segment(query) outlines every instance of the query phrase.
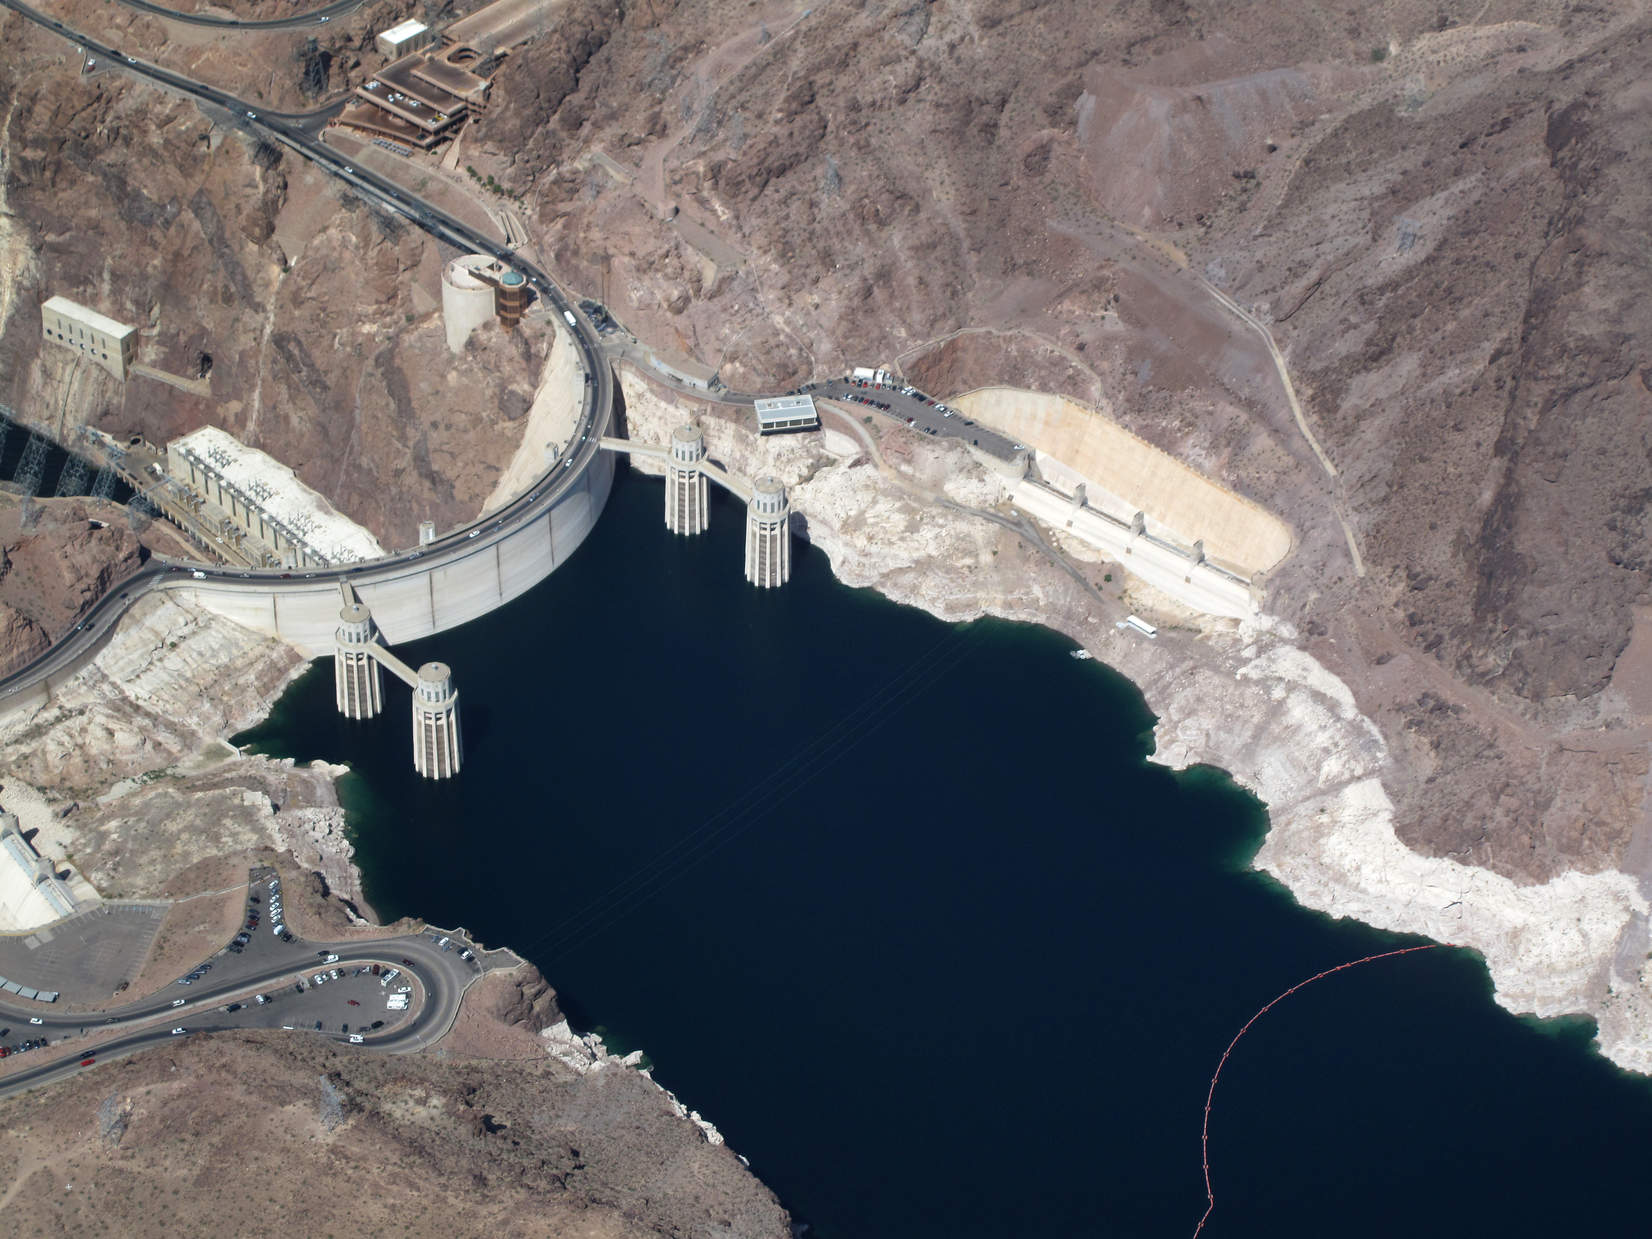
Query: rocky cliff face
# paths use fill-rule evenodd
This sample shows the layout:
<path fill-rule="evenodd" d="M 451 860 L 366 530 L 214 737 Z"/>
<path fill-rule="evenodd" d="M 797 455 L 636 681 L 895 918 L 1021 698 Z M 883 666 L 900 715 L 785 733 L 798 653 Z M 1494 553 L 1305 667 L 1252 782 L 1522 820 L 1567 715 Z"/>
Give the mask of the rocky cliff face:
<path fill-rule="evenodd" d="M 96 519 L 85 502 L 69 500 L 31 503 L 25 530 L 23 508 L 16 506 L 0 507 L 0 672 L 27 661 L 64 634 L 113 583 L 134 571 L 140 565 L 140 544 L 118 509 L 99 508 Z"/>
<path fill-rule="evenodd" d="M 476 151 L 534 203 L 566 277 L 588 292 L 607 286 L 615 310 L 649 340 L 696 351 L 734 385 L 779 387 L 853 363 L 894 362 L 940 393 L 1003 382 L 1106 399 L 1132 429 L 1283 515 L 1298 533 L 1298 553 L 1271 581 L 1269 608 L 1352 693 L 1384 741 L 1382 776 L 1405 844 L 1528 882 L 1627 865 L 1649 880 L 1646 717 L 1613 684 L 1639 607 L 1652 599 L 1652 552 L 1644 517 L 1652 384 L 1637 359 L 1652 324 L 1632 292 L 1646 281 L 1644 68 L 1652 21 L 1637 7 L 1364 5 L 1329 23 L 1314 5 L 1037 5 L 981 0 L 940 9 L 884 5 L 738 11 L 688 1 L 622 12 L 579 48 L 536 46 L 506 66 Z M 1304 409 L 1295 417 L 1265 338 L 1238 310 L 1272 332 Z M 545 72 L 573 87 L 529 98 L 515 84 Z"/>
<path fill-rule="evenodd" d="M 207 749 L 259 719 L 303 664 L 291 648 L 160 595 L 143 598 L 92 662 L 47 702 L 8 711 L 0 720 L 9 774 L 68 798 L 97 795 L 119 781 L 156 773 Z"/>
<path fill-rule="evenodd" d="M 1271 828 L 1256 862 L 1311 907 L 1478 950 L 1486 957 L 1498 1000 L 1512 1010 L 1554 1015 L 1583 1011 L 1599 1019 L 1601 1050 L 1625 1068 L 1652 1072 L 1652 985 L 1644 969 L 1650 902 L 1637 873 L 1567 854 L 1559 871 L 1544 879 L 1512 878 L 1462 856 L 1433 856 L 1406 843 L 1407 816 L 1390 789 L 1404 786 L 1405 765 L 1380 721 L 1316 651 L 1337 649 L 1266 615 L 1244 625 L 1187 615 L 1082 544 L 1055 534 L 1048 549 L 1000 509 L 1002 482 L 958 446 L 893 429 L 880 432 L 828 411 L 826 451 L 813 439 L 759 439 L 733 412 L 700 408 L 628 376 L 623 384 L 628 435 L 659 444 L 683 421 L 700 421 L 712 459 L 747 477 L 771 471 L 788 483 L 795 528 L 826 553 L 838 577 L 956 621 L 988 614 L 1047 625 L 1067 633 L 1135 681 L 1158 718 L 1155 759 L 1176 768 L 1199 764 L 1222 767 L 1268 806 Z M 1607 732 L 1569 768 L 1554 760 L 1533 774 L 1502 757 L 1522 777 L 1586 776 L 1604 755 L 1626 773 L 1617 822 L 1631 821 L 1644 764 L 1636 748 L 1615 749 Z M 1502 755 L 1478 752 L 1428 785 L 1464 796 Z M 1157 642 L 1117 631 L 1115 620 L 1131 610 L 1160 616 Z M 1403 682 L 1420 672 L 1411 663 L 1397 673 Z M 655 462 L 636 457 L 641 471 L 657 472 Z M 1492 845 L 1510 844 L 1507 830 Z"/>
<path fill-rule="evenodd" d="M 581 1076 L 545 1054 L 536 1062 L 346 1053 L 316 1039 L 279 1032 L 184 1038 L 7 1103 L 10 1120 L 0 1134 L 0 1151 L 19 1168 L 12 1200 L 59 1233 L 97 1222 L 132 1237 L 214 1232 L 228 1213 L 249 1208 L 245 1184 L 280 1180 L 328 1184 L 327 1191 L 268 1191 L 250 1201 L 265 1228 L 302 1233 L 508 1234 L 636 1239 L 661 1235 L 736 1235 L 756 1239 L 782 1239 L 790 1233 L 786 1213 L 728 1150 L 711 1145 L 675 1115 L 665 1095 L 639 1073 L 615 1069 Z M 417 1200 L 393 1185 L 418 1185 Z"/>
<path fill-rule="evenodd" d="M 71 46 L 8 14 L 0 26 L 13 51 L 0 67 L 0 184 L 8 220 L 3 292 L 0 296 L 0 399 L 61 443 L 86 422 L 118 436 L 141 434 L 159 443 L 204 423 L 216 424 L 276 457 L 391 548 L 412 545 L 422 518 L 447 527 L 474 517 L 514 451 L 545 349 L 533 332 L 477 331 L 463 356 L 452 358 L 443 343 L 438 283 L 441 254 L 435 243 L 338 190 L 291 157 L 189 104 L 115 73 L 78 78 Z M 210 358 L 210 396 L 195 395 L 140 375 L 122 383 L 41 341 L 37 304 L 54 293 L 68 296 L 138 328 L 137 362 L 192 379 Z"/>

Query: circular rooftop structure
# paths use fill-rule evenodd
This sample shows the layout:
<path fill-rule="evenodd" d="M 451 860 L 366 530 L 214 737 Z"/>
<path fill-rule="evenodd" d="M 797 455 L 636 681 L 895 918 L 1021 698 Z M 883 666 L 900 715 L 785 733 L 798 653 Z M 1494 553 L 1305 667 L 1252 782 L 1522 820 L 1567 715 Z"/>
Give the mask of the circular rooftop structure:
<path fill-rule="evenodd" d="M 443 282 L 454 288 L 469 291 L 479 291 L 492 292 L 492 286 L 473 273 L 473 268 L 485 267 L 494 260 L 488 255 L 473 254 L 457 257 L 449 261 L 443 269 Z"/>
<path fill-rule="evenodd" d="M 777 478 L 771 475 L 756 479 L 753 484 L 751 508 L 759 516 L 772 517 L 781 515 L 787 508 L 786 492 L 783 483 Z"/>
<path fill-rule="evenodd" d="M 524 278 L 522 274 L 514 270 L 506 270 L 502 277 L 502 283 L 509 287 L 514 287 L 519 286 L 524 283 Z"/>
<path fill-rule="evenodd" d="M 445 706 L 451 703 L 455 696 L 452 685 L 450 668 L 446 663 L 431 661 L 420 666 L 417 673 L 417 698 L 428 703 Z"/>

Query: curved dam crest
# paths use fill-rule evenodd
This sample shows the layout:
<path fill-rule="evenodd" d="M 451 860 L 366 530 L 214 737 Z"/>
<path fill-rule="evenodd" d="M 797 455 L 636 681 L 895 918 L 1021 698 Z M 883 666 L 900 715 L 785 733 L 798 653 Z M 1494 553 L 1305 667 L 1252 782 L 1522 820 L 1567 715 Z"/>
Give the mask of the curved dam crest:
<path fill-rule="evenodd" d="M 392 645 L 437 634 L 474 620 L 522 595 L 548 577 L 579 548 L 599 520 L 614 480 L 614 462 L 609 452 L 592 452 L 571 486 L 544 511 L 532 519 L 496 532 L 484 526 L 472 549 L 458 550 L 427 570 L 396 563 L 376 572 L 370 566 L 350 575 L 350 582 Z M 279 591 L 262 591 L 225 581 L 175 586 L 185 597 L 234 622 L 289 642 L 310 658 L 332 654 L 339 621 L 340 595 L 336 581 L 318 579 L 312 589 L 287 581 Z"/>
<path fill-rule="evenodd" d="M 414 911 L 512 945 L 546 971 L 577 1028 L 600 1028 L 613 1051 L 646 1050 L 659 1080 L 709 1119 L 821 1239 L 1189 1234 L 1206 1205 L 1198 1139 L 1209 1080 L 1223 1049 L 1260 1004 L 1316 971 L 1417 941 L 1305 910 L 1249 866 L 1266 828 L 1261 806 L 1214 769 L 1173 774 L 1149 762 L 1151 720 L 1138 689 L 1048 630 L 990 620 L 954 626 L 834 580 L 819 549 L 799 542 L 788 587 L 758 591 L 741 582 L 739 501 L 713 490 L 708 533 L 679 539 L 660 527 L 660 482 L 624 470 L 586 552 L 505 609 L 400 655 L 442 657 L 465 669 L 468 765 L 457 780 L 426 784 L 406 772 L 404 694 L 387 698 L 387 725 L 356 725 L 336 714 L 330 668 L 312 668 L 250 739 L 260 751 L 349 763 L 341 788 L 370 900 L 387 916 Z M 1582 1200 L 1595 1230 L 1630 1224 L 1637 1202 L 1610 1186 L 1635 1173 L 1652 1094 L 1591 1052 L 1586 1026 L 1533 1028 L 1495 1006 L 1481 960 L 1443 948 L 1315 986 L 1250 1034 L 1227 1065 L 1210 1134 L 1214 1234 L 1392 1236 L 1426 1215 L 1441 1233 L 1488 1236 L 1575 1227 Z M 525 677 L 520 651 L 522 635 L 609 653 Z M 576 727 L 546 721 L 546 694 L 580 703 Z M 1495 1192 L 1457 1191 L 1466 1149 Z M 680 693 L 685 667 L 714 674 L 716 692 Z"/>

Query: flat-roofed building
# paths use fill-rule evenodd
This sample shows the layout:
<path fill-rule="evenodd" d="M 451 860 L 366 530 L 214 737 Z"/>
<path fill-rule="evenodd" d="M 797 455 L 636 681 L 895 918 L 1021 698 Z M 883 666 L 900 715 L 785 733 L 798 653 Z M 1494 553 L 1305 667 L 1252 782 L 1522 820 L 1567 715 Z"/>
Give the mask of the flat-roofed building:
<path fill-rule="evenodd" d="M 501 53 L 543 34 L 549 29 L 556 6 L 552 0 L 493 0 L 495 1 L 450 24 L 444 31 L 444 39 L 454 45 L 472 48 L 485 55 Z"/>
<path fill-rule="evenodd" d="M 42 304 L 43 337 L 49 341 L 67 348 L 74 348 L 119 379 L 125 379 L 134 349 L 136 328 L 119 322 L 61 296 L 53 296 Z"/>
<path fill-rule="evenodd" d="M 430 45 L 435 39 L 435 33 L 424 24 L 414 19 L 409 19 L 377 35 L 375 41 L 378 50 L 386 57 L 392 59 L 404 56 Z"/>
<path fill-rule="evenodd" d="M 448 137 L 470 112 L 479 112 L 485 103 L 489 81 L 458 66 L 429 60 L 424 54 L 416 53 L 393 62 L 356 90 L 356 95 L 384 115 L 376 116 L 356 104 L 339 117 L 341 123 L 372 131 L 427 149 Z"/>
<path fill-rule="evenodd" d="M 760 433 L 766 435 L 817 429 L 820 423 L 812 396 L 805 394 L 756 399 L 754 403 Z"/>
<path fill-rule="evenodd" d="M 216 511 L 202 514 L 209 522 L 216 517 L 222 536 L 235 542 L 243 552 L 255 548 L 266 566 L 327 567 L 380 558 L 386 553 L 373 535 L 338 512 L 319 494 L 299 480 L 293 470 L 215 426 L 206 426 L 170 442 L 167 449 L 168 472 L 174 481 L 189 487 Z"/>

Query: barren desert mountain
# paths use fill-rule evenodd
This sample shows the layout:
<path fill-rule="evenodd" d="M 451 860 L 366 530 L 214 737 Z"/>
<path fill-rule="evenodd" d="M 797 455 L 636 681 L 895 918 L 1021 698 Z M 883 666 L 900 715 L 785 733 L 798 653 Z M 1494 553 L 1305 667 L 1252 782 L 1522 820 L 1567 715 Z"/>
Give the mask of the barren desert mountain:
<path fill-rule="evenodd" d="M 532 971 L 477 996 L 483 1010 L 464 1017 L 467 1042 L 442 1062 L 423 1056 L 361 1057 L 277 1033 L 186 1039 L 11 1103 L 3 1144 L 14 1170 L 12 1205 L 29 1211 L 38 1232 L 148 1236 L 221 1233 L 231 1215 L 249 1229 L 321 1234 L 344 1226 L 361 1233 L 631 1237 L 712 1234 L 783 1237 L 789 1233 L 784 1214 L 727 1150 L 709 1145 L 673 1114 L 663 1094 L 635 1072 L 578 1073 L 533 1047 L 534 1031 L 556 1010 L 554 996 Z"/>
<path fill-rule="evenodd" d="M 446 349 L 437 301 L 441 253 L 436 243 L 369 208 L 271 146 L 228 131 L 195 107 L 117 75 L 80 78 L 70 46 L 7 14 L 4 26 L 19 54 L 5 63 L 5 316 L 0 331 L 0 392 L 24 420 L 64 442 L 83 424 L 160 443 L 205 423 L 219 425 L 274 456 L 391 548 L 413 544 L 423 518 L 444 528 L 474 517 L 515 451 L 546 347 L 531 334 L 478 331 L 457 360 Z M 55 293 L 78 299 L 140 329 L 136 361 L 188 380 L 208 371 L 206 396 L 145 377 L 122 383 L 41 343 L 37 304 Z"/>
<path fill-rule="evenodd" d="M 700 4 L 571 7 L 568 37 L 542 39 L 501 69 L 499 103 L 478 126 L 475 161 L 530 201 L 569 281 L 608 300 L 639 336 L 698 354 L 734 385 L 779 388 L 856 363 L 896 362 L 932 391 L 1017 384 L 1103 403 L 1130 427 L 1285 516 L 1299 549 L 1271 584 L 1270 611 L 1311 636 L 1314 653 L 1351 682 L 1392 743 L 1406 841 L 1527 879 L 1618 864 L 1643 813 L 1644 721 L 1610 688 L 1647 589 L 1648 386 L 1633 341 L 1645 335 L 1644 93 L 1636 87 L 1648 24 L 1633 6 L 1371 4 L 1333 16 L 1310 4 L 1090 6 L 985 2 L 951 6 L 837 5 L 827 21 L 801 7 Z M 1262 337 L 1216 302 L 1214 287 L 1272 328 L 1332 475 L 1294 421 Z M 1564 739 L 1578 728 L 1605 729 L 1586 747 Z"/>
<path fill-rule="evenodd" d="M 25 660 L 68 632 L 75 622 L 113 584 L 139 567 L 141 552 L 139 540 L 118 508 L 76 500 L 33 502 L 26 513 L 19 505 L 0 502 L 0 622 L 8 631 L 9 639 L 0 639 L 0 668 Z"/>
<path fill-rule="evenodd" d="M 1474 867 L 1512 889 L 1587 874 L 1652 891 L 1652 374 L 1647 370 L 1652 16 L 1643 2 L 1388 0 L 1331 8 L 1308 0 L 856 2 L 565 0 L 546 32 L 505 58 L 458 161 L 523 217 L 546 270 L 658 350 L 700 358 L 735 389 L 777 392 L 860 365 L 886 364 L 943 398 L 994 385 L 1060 394 L 1100 411 L 1284 520 L 1292 551 L 1265 579 L 1264 628 L 1295 642 L 1348 690 L 1350 717 L 1370 720 L 1399 839 L 1413 852 Z M 244 130 L 118 73 L 85 73 L 71 47 L 7 13 L 0 26 L 0 399 L 59 439 L 83 424 L 159 442 L 210 421 L 273 454 L 390 548 L 476 514 L 516 452 L 548 344 L 544 332 L 480 329 L 458 358 L 447 352 L 434 290 L 445 251 Z M 555 1147 L 565 1114 L 641 1106 L 613 1165 L 651 1164 L 655 1097 L 631 1076 L 568 1083 L 548 1064 L 361 1062 L 249 1039 L 194 1046 L 43 1095 L 19 1122 L 158 1185 L 173 1141 L 211 1127 L 202 1165 L 257 1141 L 254 1097 L 279 1097 L 284 1132 L 313 1159 L 345 1124 L 393 1165 L 446 1184 L 433 1206 L 460 1218 L 467 1189 L 485 1184 L 529 1200 L 534 1175 L 559 1183 L 551 1211 L 584 1209 L 589 1234 L 692 1233 L 691 1221 L 616 1185 L 590 1146 Z M 340 98 L 377 65 L 372 32 L 411 14 L 438 25 L 458 8 L 381 2 L 315 30 L 238 34 L 184 26 L 88 0 L 60 0 L 62 18 L 271 107 L 312 108 Z M 0 641 L 38 650 L 137 550 L 120 530 L 71 530 L 72 521 L 29 540 L 0 524 Z M 57 292 L 139 326 L 139 361 L 190 382 L 205 371 L 209 395 L 143 376 L 121 384 L 41 345 L 37 306 Z M 698 1149 L 659 1154 L 673 1210 L 706 1171 Z M 69 1209 L 55 1171 L 39 1169 L 13 1208 Z M 543 1009 L 538 994 L 497 1000 L 506 1023 Z M 461 1178 L 437 1175 L 435 1149 L 462 1145 Z M 124 1233 L 145 1233 L 149 1196 L 132 1193 Z M 260 19 L 298 11 L 286 0 L 234 6 Z M 271 1219 L 309 1225 L 303 1202 L 279 1200 Z M 1028 619 L 1027 608 L 971 596 L 974 608 Z M 42 585 L 53 554 L 67 575 Z"/>

